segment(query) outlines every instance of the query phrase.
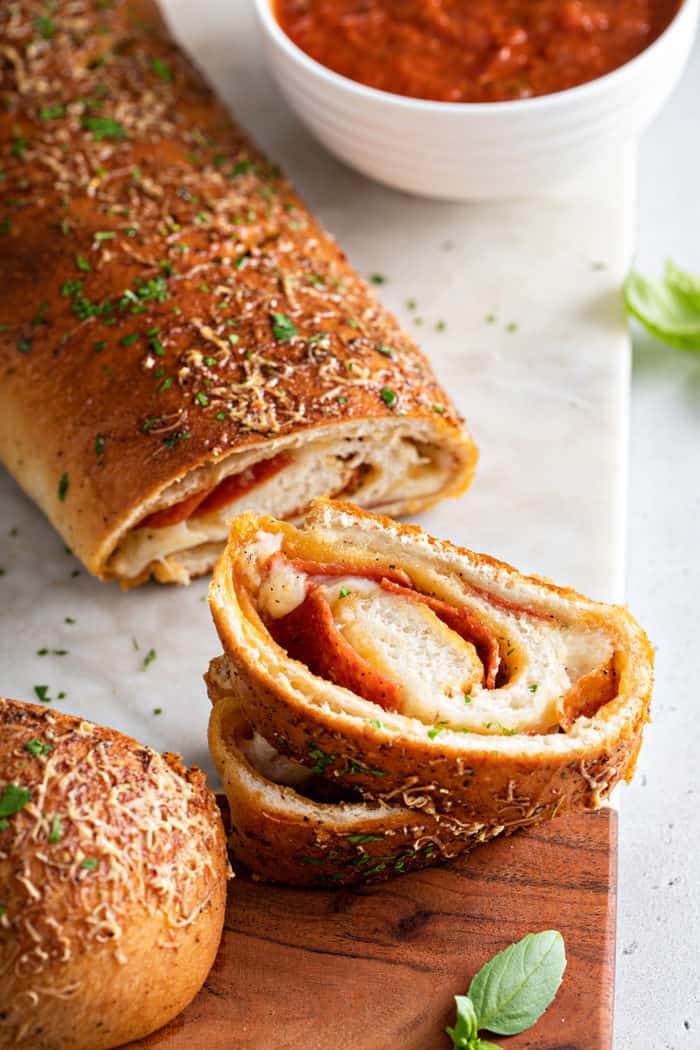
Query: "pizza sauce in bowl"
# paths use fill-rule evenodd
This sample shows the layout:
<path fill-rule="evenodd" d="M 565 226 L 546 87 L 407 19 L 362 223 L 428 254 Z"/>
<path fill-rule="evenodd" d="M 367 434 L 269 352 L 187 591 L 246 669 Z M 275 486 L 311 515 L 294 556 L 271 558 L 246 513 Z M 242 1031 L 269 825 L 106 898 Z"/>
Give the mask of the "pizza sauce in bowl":
<path fill-rule="evenodd" d="M 657 39 L 677 13 L 683 0 L 274 0 L 273 10 L 280 27 L 299 48 L 322 65 L 346 78 L 388 93 L 420 99 L 457 103 L 501 102 L 553 94 L 599 78 L 630 61 Z"/>

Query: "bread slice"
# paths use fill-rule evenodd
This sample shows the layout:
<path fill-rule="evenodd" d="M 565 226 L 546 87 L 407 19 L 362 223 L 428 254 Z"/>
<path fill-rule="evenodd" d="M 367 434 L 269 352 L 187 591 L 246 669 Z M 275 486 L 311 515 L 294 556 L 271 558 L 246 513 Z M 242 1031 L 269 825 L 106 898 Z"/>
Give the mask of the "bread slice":
<path fill-rule="evenodd" d="M 117 732 L 35 705 L 0 698 L 0 962 L 0 1050 L 106 1050 L 145 1036 L 173 1018 L 197 994 L 214 960 L 223 926 L 228 868 L 223 824 L 213 794 L 205 787 L 203 773 L 187 770 L 176 755 L 161 755 Z"/>
<path fill-rule="evenodd" d="M 214 705 L 209 722 L 209 747 L 222 780 L 230 808 L 231 824 L 230 847 L 235 858 L 257 877 L 270 881 L 298 885 L 347 885 L 372 882 L 452 858 L 499 833 L 502 829 L 441 818 L 417 808 L 362 800 L 357 794 L 346 790 L 343 798 L 331 798 L 339 793 L 323 780 L 324 756 L 319 752 L 315 766 L 308 767 L 285 758 L 248 724 L 221 663 L 214 662 L 207 678 Z"/>
<path fill-rule="evenodd" d="M 346 504 L 318 500 L 309 511 L 303 531 L 269 518 L 244 515 L 234 522 L 227 549 L 217 565 L 209 594 L 213 617 L 223 645 L 228 676 L 249 724 L 283 753 L 308 766 L 322 753 L 324 776 L 373 800 L 405 805 L 475 823 L 508 827 L 601 805 L 618 781 L 631 778 L 648 714 L 652 684 L 652 652 L 645 634 L 624 608 L 598 603 L 543 579 L 524 576 L 503 563 L 432 538 L 416 527 L 404 526 Z"/>

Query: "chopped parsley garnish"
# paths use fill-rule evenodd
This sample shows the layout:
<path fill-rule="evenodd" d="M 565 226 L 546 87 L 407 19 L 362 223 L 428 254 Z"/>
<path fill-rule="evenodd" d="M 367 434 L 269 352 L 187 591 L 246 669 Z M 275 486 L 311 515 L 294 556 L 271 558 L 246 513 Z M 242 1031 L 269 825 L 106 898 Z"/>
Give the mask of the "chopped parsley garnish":
<path fill-rule="evenodd" d="M 154 58 L 151 63 L 151 67 L 155 75 L 162 81 L 168 81 L 172 80 L 172 72 L 166 63 L 159 58 Z"/>
<path fill-rule="evenodd" d="M 445 412 L 445 408 L 443 405 L 435 404 L 432 406 L 433 410 L 436 414 L 443 415 Z"/>
<path fill-rule="evenodd" d="M 46 323 L 45 316 L 48 306 L 48 302 L 42 301 L 39 306 L 37 312 L 31 322 L 31 327 L 38 327 L 43 325 Z"/>
<path fill-rule="evenodd" d="M 446 321 L 440 320 L 435 324 L 435 328 L 437 332 L 443 332 L 446 328 Z"/>
<path fill-rule="evenodd" d="M 11 150 L 12 155 L 20 159 L 24 159 L 26 148 L 29 144 L 28 140 L 24 138 L 19 129 L 15 129 L 13 136 L 13 144 Z"/>
<path fill-rule="evenodd" d="M 202 391 L 198 391 L 195 397 L 196 401 L 202 406 L 205 407 L 209 405 L 209 400 L 206 394 Z"/>
<path fill-rule="evenodd" d="M 383 834 L 371 834 L 355 834 L 347 836 L 347 841 L 354 845 L 363 844 L 383 840 L 384 836 Z"/>
<path fill-rule="evenodd" d="M 40 15 L 35 18 L 34 24 L 37 31 L 44 40 L 49 40 L 53 37 L 54 31 L 54 24 L 52 18 L 47 15 Z"/>
<path fill-rule="evenodd" d="M 235 333 L 228 333 L 227 337 L 231 345 L 236 345 L 240 340 L 240 336 Z"/>
<path fill-rule="evenodd" d="M 289 317 L 284 314 L 276 312 L 271 312 L 273 333 L 276 339 L 282 341 L 289 341 L 295 336 L 299 334 L 298 330 Z"/>
<path fill-rule="evenodd" d="M 250 172 L 253 168 L 253 163 L 248 160 L 242 160 L 235 164 L 231 172 L 231 176 L 234 177 Z"/>
<path fill-rule="evenodd" d="M 465 694 L 463 699 L 466 704 L 470 704 L 471 703 L 473 698 L 469 695 Z"/>
<path fill-rule="evenodd" d="M 370 282 L 375 285 L 381 285 L 386 284 L 387 280 L 386 276 L 380 273 L 372 273 L 369 277 Z"/>
<path fill-rule="evenodd" d="M 76 264 L 79 270 L 85 272 L 89 272 L 91 268 L 89 262 L 82 255 L 78 253 L 75 258 Z"/>
<path fill-rule="evenodd" d="M 173 381 L 171 377 L 166 377 L 163 381 L 158 388 L 157 392 L 160 393 L 165 392 L 171 386 Z"/>
<path fill-rule="evenodd" d="M 69 625 L 73 625 L 77 623 L 76 622 L 75 618 L 69 617 L 68 616 L 64 618 L 64 623 Z"/>
<path fill-rule="evenodd" d="M 494 324 L 496 321 L 496 317 L 494 313 L 488 313 L 485 317 L 485 322 L 489 324 Z"/>
<path fill-rule="evenodd" d="M 68 473 L 64 472 L 59 480 L 57 492 L 58 492 L 58 497 L 61 502 L 65 501 L 66 495 L 68 491 L 70 482 Z"/>
<path fill-rule="evenodd" d="M 108 240 L 115 239 L 117 235 L 114 231 L 97 231 L 94 235 L 94 240 L 99 244 L 103 243 L 103 242 Z"/>
<path fill-rule="evenodd" d="M 342 406 L 347 404 L 348 400 L 346 396 L 341 395 L 336 398 L 337 403 Z"/>
<path fill-rule="evenodd" d="M 66 111 L 64 105 L 56 105 L 43 107 L 39 111 L 39 118 L 42 120 L 50 120 L 59 118 L 65 115 Z"/>
<path fill-rule="evenodd" d="M 95 438 L 95 452 L 97 456 L 102 456 L 104 452 L 105 444 L 104 438 L 102 434 L 98 433 Z"/>
<path fill-rule="evenodd" d="M 9 783 L 5 788 L 0 801 L 0 830 L 4 830 L 9 826 L 9 822 L 6 818 L 10 817 L 23 809 L 31 799 L 31 792 L 24 788 L 13 783 Z"/>
<path fill-rule="evenodd" d="M 39 700 L 43 703 L 50 703 L 50 698 L 48 695 L 49 685 L 35 685 L 33 688 L 35 694 Z"/>
<path fill-rule="evenodd" d="M 98 860 L 95 858 L 86 858 L 80 863 L 80 867 L 87 870 L 94 871 L 98 866 Z"/>
<path fill-rule="evenodd" d="M 436 725 L 432 727 L 428 730 L 428 737 L 432 740 L 434 740 L 438 734 L 442 732 L 449 727 L 447 722 L 441 722 Z"/>
<path fill-rule="evenodd" d="M 138 337 L 138 333 L 131 333 L 124 336 L 119 339 L 119 345 L 126 347 L 132 345 L 137 341 Z"/>
<path fill-rule="evenodd" d="M 339 598 L 345 598 L 351 594 L 351 591 L 349 587 L 345 585 L 342 585 L 339 591 Z"/>
<path fill-rule="evenodd" d="M 52 749 L 52 745 L 35 738 L 29 741 L 25 745 L 25 749 L 31 753 L 35 757 L 47 755 Z"/>
<path fill-rule="evenodd" d="M 101 340 L 94 343 L 93 348 L 94 352 L 100 352 L 106 348 L 106 342 Z"/>
<path fill-rule="evenodd" d="M 54 816 L 52 819 L 48 836 L 49 843 L 56 843 L 61 840 L 63 833 L 63 828 L 58 816 Z"/>
<path fill-rule="evenodd" d="M 157 716 L 161 714 L 163 709 L 159 707 L 157 707 L 153 709 L 153 715 Z"/>
<path fill-rule="evenodd" d="M 393 358 L 395 351 L 393 347 L 386 345 L 382 344 L 378 344 L 374 347 L 379 353 L 390 358 Z"/>
<path fill-rule="evenodd" d="M 379 729 L 383 728 L 383 723 L 379 720 L 374 719 L 372 720 L 368 720 L 368 724 L 374 728 Z"/>
<path fill-rule="evenodd" d="M 227 417 L 226 412 L 222 411 L 216 414 L 216 419 L 222 421 L 226 419 Z"/>
<path fill-rule="evenodd" d="M 311 772 L 317 774 L 321 774 L 330 766 L 335 762 L 336 756 L 327 754 L 313 744 L 308 747 L 309 757 L 314 760 L 314 764 L 311 768 Z"/>
<path fill-rule="evenodd" d="M 533 694 L 537 691 L 538 687 L 538 683 L 533 683 L 528 686 L 528 690 Z"/>
<path fill-rule="evenodd" d="M 147 653 L 143 660 L 141 667 L 141 671 L 145 671 L 148 667 L 156 658 L 157 654 L 155 649 L 151 648 Z"/>
<path fill-rule="evenodd" d="M 383 387 L 380 394 L 381 398 L 389 408 L 393 408 L 398 399 L 398 396 L 394 390 L 388 387 Z"/>
<path fill-rule="evenodd" d="M 506 331 L 510 333 L 517 331 L 518 327 L 517 323 L 513 322 L 509 322 L 506 327 Z"/>
<path fill-rule="evenodd" d="M 109 117 L 97 116 L 83 116 L 81 120 L 82 127 L 91 132 L 94 141 L 99 142 L 106 139 L 121 140 L 127 137 L 126 132 L 121 123 Z"/>
<path fill-rule="evenodd" d="M 32 339 L 28 337 L 24 337 L 17 340 L 16 346 L 18 351 L 22 353 L 26 353 L 30 351 L 32 347 Z"/>

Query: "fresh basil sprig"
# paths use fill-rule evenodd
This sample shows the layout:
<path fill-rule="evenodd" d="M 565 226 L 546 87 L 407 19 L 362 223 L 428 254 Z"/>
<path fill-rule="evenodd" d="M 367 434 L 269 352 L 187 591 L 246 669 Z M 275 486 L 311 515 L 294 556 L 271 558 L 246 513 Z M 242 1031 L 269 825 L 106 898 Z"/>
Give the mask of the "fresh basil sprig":
<path fill-rule="evenodd" d="M 495 1044 L 479 1038 L 478 1031 L 484 1029 L 501 1035 L 515 1035 L 533 1026 L 552 1002 L 561 983 L 566 965 L 564 942 L 559 931 L 548 930 L 535 934 L 531 934 L 500 952 L 477 973 L 470 984 L 468 996 L 455 996 L 456 1010 L 455 1026 L 445 1028 L 453 1043 L 453 1050 L 500 1050 Z"/>
<path fill-rule="evenodd" d="M 649 279 L 633 270 L 628 274 L 624 286 L 624 298 L 628 312 L 637 318 L 653 335 L 670 344 L 685 350 L 700 350 L 700 279 L 676 266 L 673 262 L 668 261 L 662 280 Z"/>

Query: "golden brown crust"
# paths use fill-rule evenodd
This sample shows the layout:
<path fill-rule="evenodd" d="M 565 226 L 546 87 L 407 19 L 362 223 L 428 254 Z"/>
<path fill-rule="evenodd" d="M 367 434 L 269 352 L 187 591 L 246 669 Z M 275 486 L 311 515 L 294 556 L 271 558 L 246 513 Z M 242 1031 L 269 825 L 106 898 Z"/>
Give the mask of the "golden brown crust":
<path fill-rule="evenodd" d="M 0 823 L 0 968 L 0 1049 L 29 1047 L 33 1050 L 104 1050 L 142 1036 L 162 1026 L 193 998 L 209 972 L 219 943 L 225 907 L 227 867 L 224 830 L 216 803 L 198 770 L 187 771 L 176 755 L 159 755 L 120 733 L 34 705 L 3 699 L 0 703 L 0 796 L 20 791 L 20 807 Z"/>
<path fill-rule="evenodd" d="M 451 475 L 443 488 L 415 506 L 463 489 L 471 478 L 477 453 L 418 348 L 374 298 L 280 173 L 246 139 L 170 37 L 152 0 L 124 0 L 98 9 L 82 0 L 46 12 L 39 0 L 1 6 L 2 73 L 0 219 L 3 302 L 0 339 L 0 457 L 92 572 L 101 576 L 121 535 L 145 514 L 169 485 L 222 457 L 327 425 L 380 419 L 421 423 L 452 458 Z"/>
<path fill-rule="evenodd" d="M 300 885 L 349 885 L 373 882 L 449 860 L 498 835 L 502 828 L 455 821 L 419 809 L 362 802 L 357 799 L 323 803 L 309 798 L 305 791 L 277 785 L 253 766 L 241 746 L 253 735 L 236 698 L 222 689 L 222 679 L 214 673 L 206 677 L 214 704 L 209 725 L 209 748 L 220 773 L 229 804 L 231 822 L 230 849 L 237 860 L 258 877 L 268 881 Z"/>
<path fill-rule="evenodd" d="M 415 527 L 405 526 L 346 505 L 320 501 L 311 510 L 304 533 L 284 524 L 244 515 L 233 526 L 228 549 L 219 562 L 210 589 L 210 606 L 226 654 L 226 670 L 246 717 L 260 734 L 298 762 L 309 764 L 310 749 L 324 754 L 324 775 L 371 798 L 479 822 L 509 826 L 599 806 L 619 781 L 631 778 L 650 704 L 653 654 L 647 638 L 625 609 L 593 603 L 575 592 L 519 573 L 511 567 L 427 536 Z M 414 720 L 390 715 L 363 701 L 345 702 L 353 694 L 313 675 L 272 642 L 242 582 L 238 554 L 259 531 L 282 532 L 285 554 L 338 562 L 358 569 L 363 563 L 405 569 L 420 588 L 449 599 L 451 586 L 469 588 L 476 577 L 502 601 L 513 587 L 524 588 L 531 606 L 558 616 L 571 615 L 582 628 L 604 625 L 615 642 L 616 695 L 590 717 L 580 716 L 566 732 L 541 735 L 486 736 L 476 733 L 428 732 Z"/>

